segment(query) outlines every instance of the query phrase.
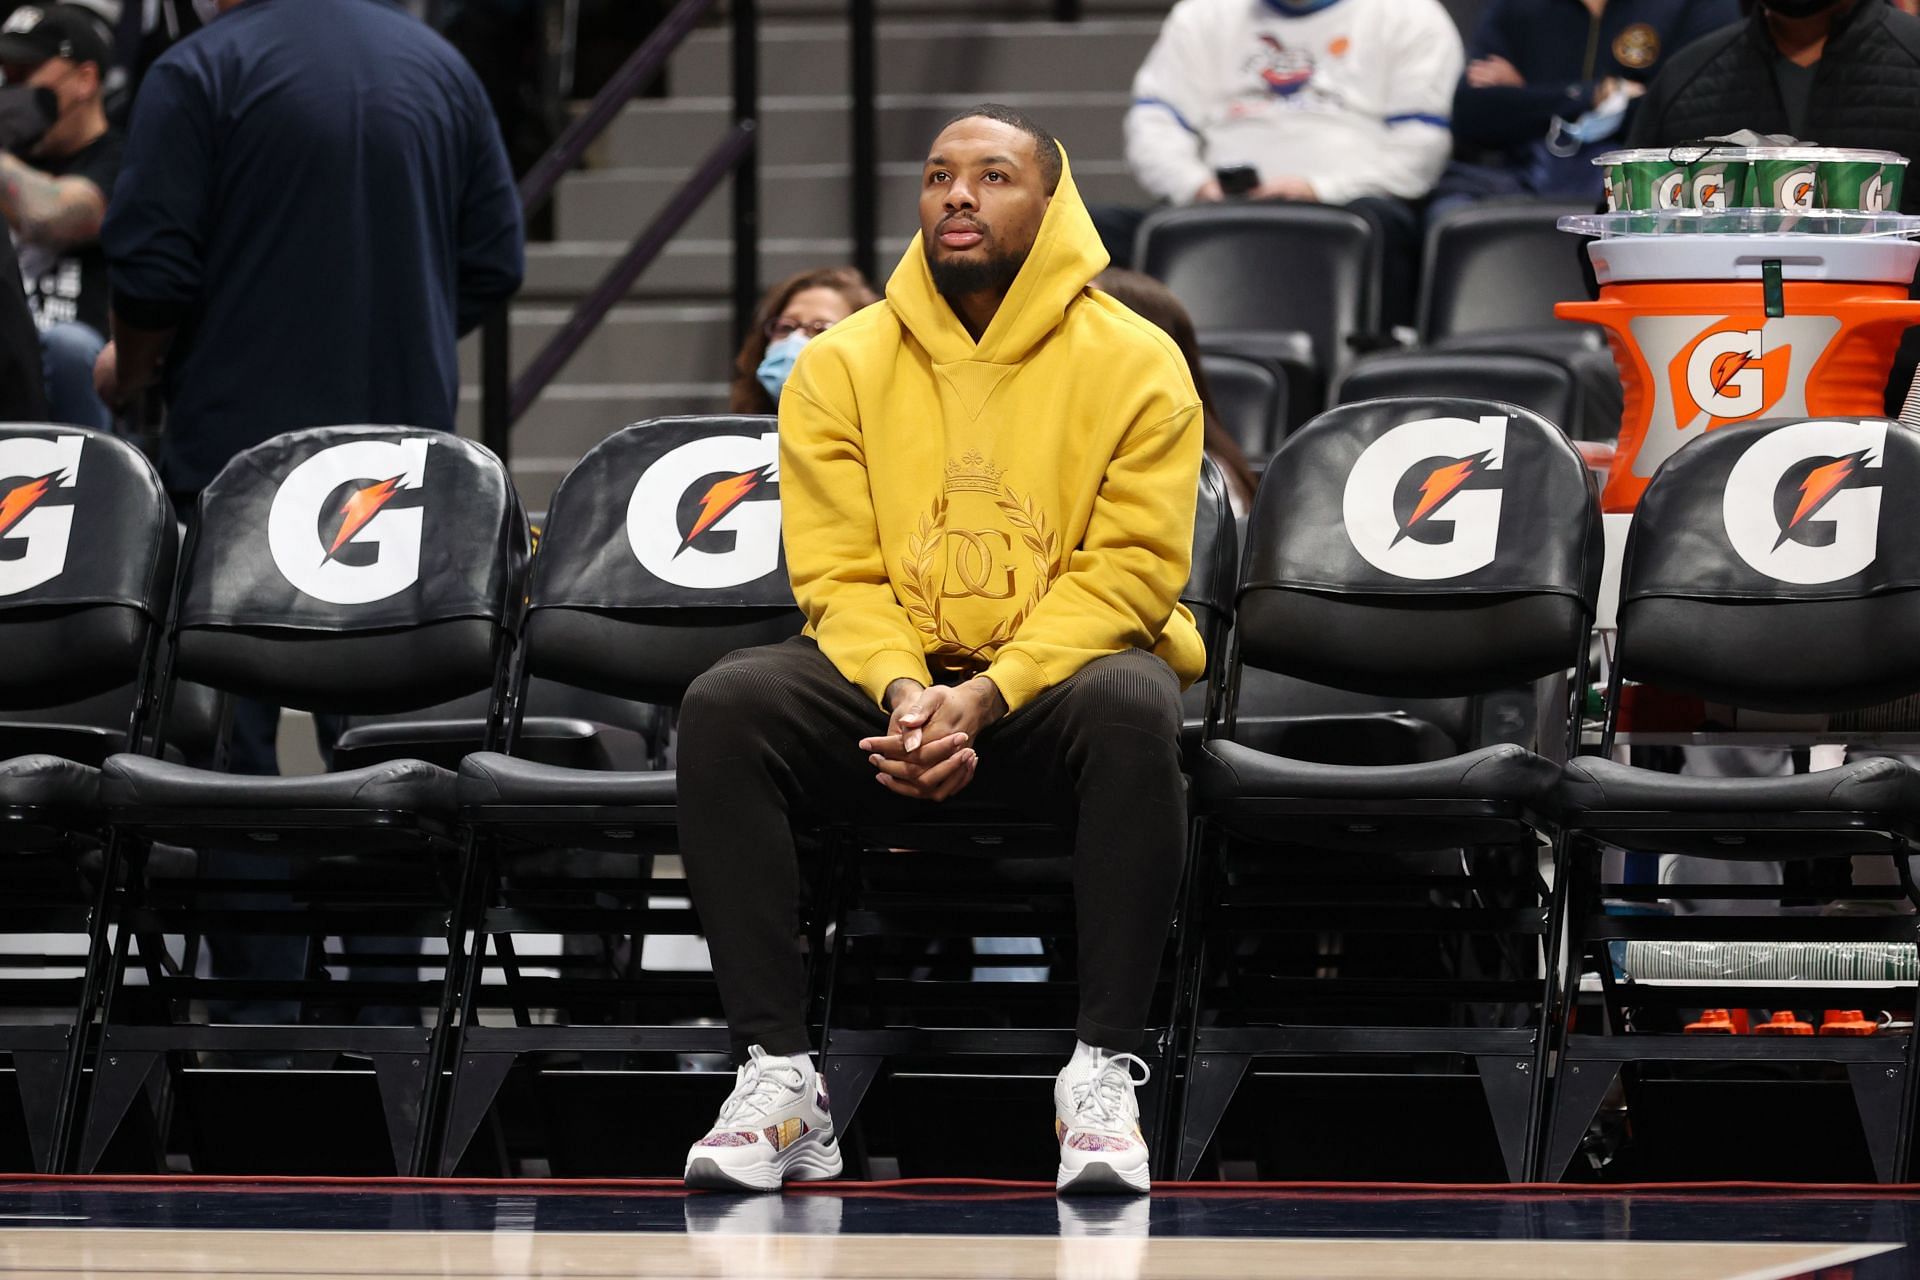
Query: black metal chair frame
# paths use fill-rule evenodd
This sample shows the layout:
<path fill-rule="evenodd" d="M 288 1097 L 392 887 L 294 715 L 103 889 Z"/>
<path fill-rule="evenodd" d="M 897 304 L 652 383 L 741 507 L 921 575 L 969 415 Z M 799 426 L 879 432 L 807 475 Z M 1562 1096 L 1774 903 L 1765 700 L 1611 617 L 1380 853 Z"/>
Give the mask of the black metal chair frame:
<path fill-rule="evenodd" d="M 1920 815 L 1857 811 L 1688 813 L 1618 810 L 1566 814 L 1556 858 L 1556 938 L 1548 972 L 1551 991 L 1546 1048 L 1556 1064 L 1535 1129 L 1537 1174 L 1551 1180 L 1563 1177 L 1602 1102 L 1627 1066 L 1682 1063 L 1829 1064 L 1844 1066 L 1879 1180 L 1903 1182 L 1910 1171 L 1920 1057 L 1920 1034 L 1849 1037 L 1690 1036 L 1664 1032 L 1627 1032 L 1630 1008 L 1673 1010 L 1714 1005 L 1772 1007 L 1786 989 L 1778 986 L 1646 986 L 1636 983 L 1630 996 L 1615 978 L 1607 944 L 1641 939 L 1725 941 L 1920 942 L 1920 917 L 1805 919 L 1777 916 L 1729 915 L 1687 919 L 1607 914 L 1604 899 L 1779 898 L 1780 890 L 1744 894 L 1727 886 L 1671 884 L 1649 887 L 1602 882 L 1598 864 L 1607 845 L 1632 846 L 1638 836 L 1680 836 L 1723 851 L 1754 841 L 1755 857 L 1796 858 L 1891 854 L 1901 882 L 1897 894 L 1852 887 L 1847 898 L 1902 897 L 1920 907 L 1920 895 L 1907 858 L 1920 851 Z M 1609 672 L 1599 755 L 1609 757 L 1615 745 L 1628 636 L 1623 625 Z M 1607 1032 L 1574 1032 L 1583 971 L 1590 963 L 1600 976 Z M 1795 1003 L 1816 1009 L 1859 1004 L 1860 992 L 1808 982 L 1790 988 Z M 1919 982 L 1906 991 L 1908 1006 L 1920 1010 Z"/>
<path fill-rule="evenodd" d="M 853 938 L 909 937 L 1026 936 L 1061 939 L 1074 936 L 1071 896 L 1034 911 L 1004 886 L 985 883 L 980 897 L 958 903 L 946 898 L 873 907 L 860 898 L 861 870 L 871 859 L 913 857 L 902 849 L 968 860 L 1064 857 L 1073 837 L 1066 827 L 999 814 L 970 814 L 963 803 L 956 802 L 920 823 L 842 823 L 833 828 L 832 943 L 819 996 L 823 1072 L 827 1078 L 837 1133 L 850 1134 L 859 1105 L 890 1060 L 958 1057 L 984 1068 L 1040 1058 L 1060 1062 L 1072 1053 L 1077 1038 L 1071 1027 L 1019 1027 L 908 1025 L 862 1028 L 841 1025 L 839 1017 L 861 977 L 851 976 L 847 958 Z M 1176 978 L 1166 984 L 1165 1023 L 1147 1029 L 1155 1076 L 1143 1089 L 1142 1128 L 1154 1152 L 1154 1167 L 1165 1170 L 1179 1059 L 1179 990 Z M 1218 581 L 1204 585 L 1205 596 L 1224 602 L 1237 558 L 1237 542 L 1224 477 L 1210 461 L 1203 466 L 1202 488 L 1211 487 L 1215 528 L 1208 534 Z M 995 1004 L 994 996 L 1026 1005 L 1070 1000 L 1073 983 L 965 983 L 965 1005 Z M 1231 619 L 1209 607 L 1206 641 L 1210 669 L 1217 663 Z M 1208 673 L 1205 733 L 1211 734 L 1219 711 L 1217 685 Z M 1168 957 L 1177 957 L 1186 924 L 1177 910 L 1166 945 Z M 1180 901 L 1185 901 L 1184 880 L 1193 874 L 1194 845 L 1188 840 Z"/>
<path fill-rule="evenodd" d="M 112 949 L 103 949 L 99 1030 L 87 1053 L 95 1068 L 77 1155 L 77 1172 L 91 1171 L 136 1099 L 144 1092 L 164 1111 L 174 1056 L 182 1052 L 364 1055 L 372 1062 L 396 1169 L 407 1176 L 425 1172 L 461 976 L 460 904 L 472 898 L 475 861 L 471 838 L 455 824 L 405 810 L 130 807 L 104 814 L 125 862 L 119 901 L 105 923 L 116 932 Z M 154 842 L 188 846 L 235 837 L 298 858 L 335 852 L 344 833 L 369 850 L 407 851 L 427 858 L 441 891 L 436 902 L 372 913 L 361 905 L 292 911 L 206 908 L 191 901 L 204 893 L 287 888 L 287 883 L 230 882 L 198 877 L 182 882 L 148 881 L 147 853 Z M 434 1001 L 438 1010 L 432 1027 L 293 1025 L 212 1025 L 178 1020 L 188 999 L 203 995 L 270 998 L 308 1005 L 355 997 L 359 1003 Z M 162 940 L 169 931 L 189 937 L 189 959 L 197 938 L 227 929 L 309 939 L 306 976 L 298 980 L 200 980 L 171 960 Z M 329 982 L 320 971 L 319 942 L 341 935 L 443 937 L 448 953 L 442 979 L 411 983 Z M 174 695 L 178 621 L 200 533 L 198 518 L 190 524 L 165 628 L 166 640 L 142 698 L 154 702 L 154 732 L 145 753 L 159 757 Z M 116 1023 L 112 1014 L 127 977 L 130 946 L 137 938 L 151 996 L 165 1001 L 175 1020 L 159 1025 Z M 505 625 L 494 628 L 491 739 L 499 733 L 511 632 Z M 495 553 L 521 560 L 506 577 L 501 618 L 512 618 L 524 588 L 525 549 L 503 544 Z M 525 516 L 515 515 L 506 537 L 525 539 Z"/>

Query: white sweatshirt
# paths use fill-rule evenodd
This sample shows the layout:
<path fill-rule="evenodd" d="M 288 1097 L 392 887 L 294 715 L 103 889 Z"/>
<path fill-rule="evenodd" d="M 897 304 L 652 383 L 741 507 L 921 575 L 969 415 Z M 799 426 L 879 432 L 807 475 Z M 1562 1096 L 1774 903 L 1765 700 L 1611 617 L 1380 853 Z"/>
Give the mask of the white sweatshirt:
<path fill-rule="evenodd" d="M 1160 197 L 1185 205 L 1220 168 L 1252 166 L 1264 181 L 1290 176 L 1307 179 L 1324 203 L 1341 204 L 1366 196 L 1391 195 L 1412 199 L 1426 195 L 1446 165 L 1452 144 L 1447 119 L 1464 60 L 1460 34 L 1438 0 L 1335 0 L 1309 12 L 1291 11 L 1277 0 L 1178 0 L 1136 78 L 1125 126 L 1128 162 L 1141 185 Z"/>

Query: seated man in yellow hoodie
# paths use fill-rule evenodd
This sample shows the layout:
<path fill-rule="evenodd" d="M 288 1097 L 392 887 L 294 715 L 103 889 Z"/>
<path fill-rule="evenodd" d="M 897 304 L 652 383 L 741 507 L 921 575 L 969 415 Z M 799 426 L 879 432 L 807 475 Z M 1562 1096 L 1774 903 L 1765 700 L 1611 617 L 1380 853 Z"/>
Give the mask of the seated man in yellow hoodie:
<path fill-rule="evenodd" d="M 1109 262 L 1055 139 L 1016 111 L 985 105 L 953 119 L 934 141 L 923 172 L 919 234 L 888 282 L 886 295 L 806 346 L 780 398 L 780 481 L 788 571 L 808 624 L 801 638 L 729 656 L 691 687 L 679 718 L 680 838 L 690 888 L 705 928 L 740 1067 L 714 1129 L 690 1149 L 686 1182 L 719 1189 L 776 1189 L 784 1180 L 834 1177 L 842 1164 L 806 1031 L 792 817 L 911 819 L 957 794 L 1072 823 L 1081 993 L 1077 1048 L 1054 1089 L 1061 1188 L 1148 1190 L 1148 1165 L 1134 1095 L 1143 1031 L 1182 866 L 1187 823 L 1178 754 L 1179 694 L 1203 669 L 1202 640 L 1178 596 L 1187 579 L 1203 431 L 1199 400 L 1180 352 L 1161 331 L 1088 284 Z"/>

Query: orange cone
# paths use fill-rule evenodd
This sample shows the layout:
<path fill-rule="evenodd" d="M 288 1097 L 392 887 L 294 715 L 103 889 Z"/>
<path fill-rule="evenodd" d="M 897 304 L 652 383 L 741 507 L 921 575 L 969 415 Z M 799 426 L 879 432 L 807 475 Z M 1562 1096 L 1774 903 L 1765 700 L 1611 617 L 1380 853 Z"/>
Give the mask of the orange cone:
<path fill-rule="evenodd" d="M 1733 1035 L 1735 1031 L 1729 1010 L 1724 1009 L 1707 1009 L 1702 1012 L 1700 1020 L 1686 1025 L 1685 1033 L 1691 1035 Z"/>
<path fill-rule="evenodd" d="M 1815 1033 L 1811 1024 L 1799 1020 L 1794 1012 L 1790 1010 L 1776 1011 L 1767 1023 L 1756 1025 L 1753 1029 L 1753 1034 L 1773 1036 L 1811 1036 Z"/>
<path fill-rule="evenodd" d="M 1827 1010 L 1817 1034 L 1824 1036 L 1869 1036 L 1878 1032 L 1878 1022 L 1865 1018 L 1861 1010 Z"/>

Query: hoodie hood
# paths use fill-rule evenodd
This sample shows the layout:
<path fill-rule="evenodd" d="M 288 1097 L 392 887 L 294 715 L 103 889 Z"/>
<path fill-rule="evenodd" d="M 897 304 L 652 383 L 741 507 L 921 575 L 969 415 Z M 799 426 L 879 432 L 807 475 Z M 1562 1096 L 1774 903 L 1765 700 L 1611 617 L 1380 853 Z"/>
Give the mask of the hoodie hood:
<path fill-rule="evenodd" d="M 1110 261 L 1073 179 L 1066 152 L 1062 146 L 1062 174 L 1029 254 L 990 325 L 977 344 L 933 283 L 921 234 L 916 234 L 887 284 L 886 298 L 895 314 L 938 365 L 967 361 L 1008 365 L 1019 363 L 1063 322 L 1066 310 Z"/>

